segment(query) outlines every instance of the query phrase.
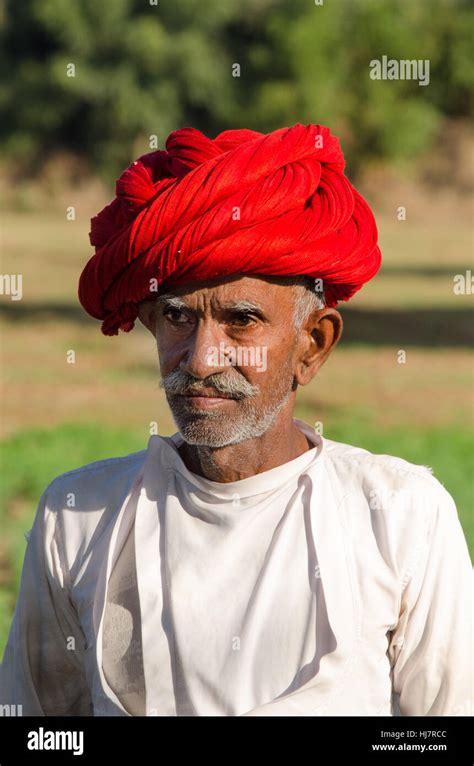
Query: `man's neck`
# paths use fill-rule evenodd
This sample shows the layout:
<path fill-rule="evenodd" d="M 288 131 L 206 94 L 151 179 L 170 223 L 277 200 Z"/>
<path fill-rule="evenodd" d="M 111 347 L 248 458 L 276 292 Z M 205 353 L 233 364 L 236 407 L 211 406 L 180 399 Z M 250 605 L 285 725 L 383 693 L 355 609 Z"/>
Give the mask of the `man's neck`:
<path fill-rule="evenodd" d="M 271 429 L 258 438 L 246 440 L 238 444 L 217 448 L 206 447 L 184 443 L 179 448 L 179 452 L 188 470 L 209 480 L 226 483 L 242 480 L 284 464 L 296 458 L 313 447 L 309 440 L 296 426 L 290 417 L 281 422 L 277 421 Z"/>

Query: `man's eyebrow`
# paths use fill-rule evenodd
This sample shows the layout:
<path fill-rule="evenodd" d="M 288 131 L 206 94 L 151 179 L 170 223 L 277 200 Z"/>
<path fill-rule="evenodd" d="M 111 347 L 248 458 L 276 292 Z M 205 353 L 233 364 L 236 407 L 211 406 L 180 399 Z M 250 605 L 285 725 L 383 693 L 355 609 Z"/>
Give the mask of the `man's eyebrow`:
<path fill-rule="evenodd" d="M 241 300 L 237 301 L 231 301 L 220 304 L 220 309 L 224 311 L 230 311 L 238 313 L 254 313 L 261 317 L 265 316 L 265 312 L 263 308 L 254 302 L 246 300 Z M 193 309 L 183 300 L 176 296 L 165 294 L 157 296 L 157 303 L 166 307 L 173 308 L 179 310 L 185 310 L 192 311 Z"/>
<path fill-rule="evenodd" d="M 243 300 L 239 301 L 233 301 L 221 304 L 221 309 L 230 311 L 241 312 L 251 312 L 262 316 L 265 313 L 263 308 L 257 304 L 247 300 Z"/>
<path fill-rule="evenodd" d="M 164 305 L 165 307 L 174 308 L 178 310 L 186 309 L 190 311 L 190 307 L 179 297 L 167 294 L 162 294 L 157 297 L 156 301 L 158 305 Z"/>

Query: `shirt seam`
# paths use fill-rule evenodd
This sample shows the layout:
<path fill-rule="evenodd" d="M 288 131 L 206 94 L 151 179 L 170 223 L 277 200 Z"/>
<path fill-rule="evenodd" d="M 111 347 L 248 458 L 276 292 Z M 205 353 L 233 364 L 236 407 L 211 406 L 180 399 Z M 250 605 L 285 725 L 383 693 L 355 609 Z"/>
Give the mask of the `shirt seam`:
<path fill-rule="evenodd" d="M 360 462 L 363 460 L 373 462 L 378 462 L 377 458 L 381 459 L 384 458 L 386 462 L 391 462 L 394 470 L 398 473 L 404 473 L 413 476 L 420 477 L 426 480 L 430 483 L 433 478 L 439 481 L 430 471 L 430 469 L 422 465 L 410 467 L 394 465 L 392 461 L 404 460 L 396 456 L 386 455 L 376 455 L 373 453 L 368 452 L 363 455 L 331 455 L 330 451 L 326 451 L 326 457 L 335 462 L 336 460 L 355 461 Z"/>

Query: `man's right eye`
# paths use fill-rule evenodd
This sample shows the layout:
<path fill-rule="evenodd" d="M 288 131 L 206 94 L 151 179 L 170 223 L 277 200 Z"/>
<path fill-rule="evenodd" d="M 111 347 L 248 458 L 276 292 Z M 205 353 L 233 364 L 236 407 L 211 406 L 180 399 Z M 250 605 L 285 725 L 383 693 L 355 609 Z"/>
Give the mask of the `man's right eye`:
<path fill-rule="evenodd" d="M 167 317 L 172 323 L 177 324 L 183 324 L 188 321 L 188 317 L 180 310 L 175 308 L 169 308 L 164 310 L 163 315 Z"/>

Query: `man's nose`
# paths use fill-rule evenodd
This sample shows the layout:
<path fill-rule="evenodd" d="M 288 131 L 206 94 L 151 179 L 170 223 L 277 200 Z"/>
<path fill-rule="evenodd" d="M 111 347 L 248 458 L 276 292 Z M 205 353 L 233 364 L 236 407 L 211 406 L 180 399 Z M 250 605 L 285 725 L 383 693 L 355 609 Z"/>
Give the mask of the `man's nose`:
<path fill-rule="evenodd" d="M 180 363 L 180 369 L 199 379 L 203 379 L 212 374 L 220 373 L 228 369 L 223 351 L 226 347 L 225 333 L 218 323 L 210 319 L 199 321 L 194 332 L 188 341 L 185 353 Z"/>

